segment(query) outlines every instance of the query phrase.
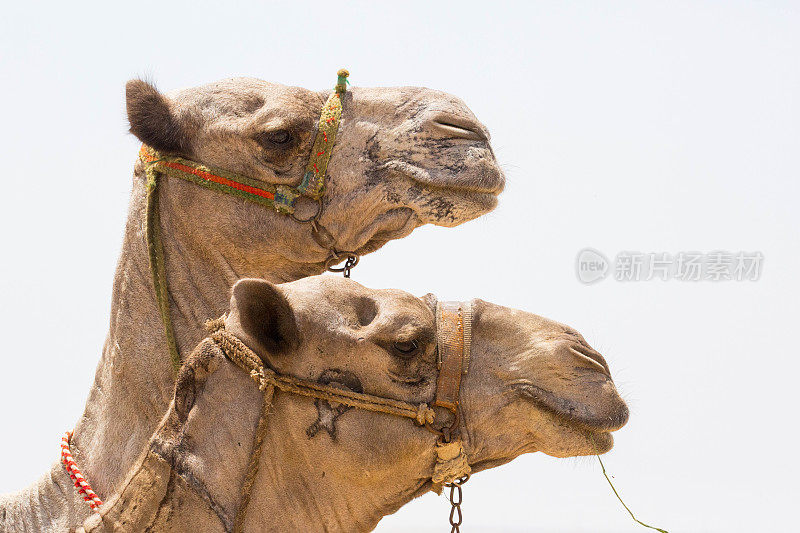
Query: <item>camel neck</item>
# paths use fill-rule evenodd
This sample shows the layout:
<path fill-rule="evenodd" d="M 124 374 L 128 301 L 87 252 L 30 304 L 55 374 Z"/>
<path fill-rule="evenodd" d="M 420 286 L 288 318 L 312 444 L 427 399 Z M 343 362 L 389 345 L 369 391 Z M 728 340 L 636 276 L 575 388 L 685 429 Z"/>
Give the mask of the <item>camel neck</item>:
<path fill-rule="evenodd" d="M 0 531 L 12 533 L 42 531 L 68 531 L 91 514 L 89 508 L 78 494 L 60 462 L 56 462 L 41 478 L 32 485 L 16 493 L 0 496 Z"/>
<path fill-rule="evenodd" d="M 144 226 L 146 193 L 143 173 L 136 169 L 124 241 L 114 280 L 109 331 L 84 413 L 74 428 L 75 458 L 100 496 L 111 493 L 123 479 L 161 420 L 172 398 L 175 374 L 171 364 L 153 287 Z M 219 316 L 227 310 L 230 287 L 239 277 L 259 276 L 278 283 L 321 272 L 319 266 L 295 264 L 277 255 L 260 257 L 256 262 L 241 250 L 222 250 L 215 246 L 214 228 L 193 228 L 181 213 L 188 207 L 170 199 L 169 186 L 196 187 L 189 183 L 168 181 L 164 183 L 160 212 L 171 313 L 180 352 L 183 357 L 205 336 L 204 321 Z M 266 235 L 260 248 L 280 248 L 268 240 L 279 237 Z"/>

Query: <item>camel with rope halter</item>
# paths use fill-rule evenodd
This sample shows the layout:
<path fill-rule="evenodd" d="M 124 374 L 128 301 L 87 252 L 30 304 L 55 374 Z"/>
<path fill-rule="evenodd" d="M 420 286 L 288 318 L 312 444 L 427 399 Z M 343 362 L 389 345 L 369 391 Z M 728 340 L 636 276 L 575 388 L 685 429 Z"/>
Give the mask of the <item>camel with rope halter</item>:
<path fill-rule="evenodd" d="M 113 288 L 109 330 L 94 382 L 72 438 L 75 461 L 85 469 L 98 471 L 91 481 L 97 494 L 109 494 L 120 484 L 157 427 L 171 400 L 177 367 L 205 335 L 204 320 L 226 312 L 230 287 L 239 279 L 254 276 L 281 283 L 324 272 L 327 267 L 351 268 L 354 261 L 425 224 L 455 226 L 492 211 L 505 182 L 489 143 L 489 133 L 461 100 L 447 93 L 416 87 L 386 88 L 348 87 L 342 71 L 333 90 L 314 91 L 248 78 L 236 78 L 164 94 L 140 79 L 127 85 L 127 107 L 131 130 L 144 145 L 135 162 L 128 219 Z M 82 444 L 90 445 L 107 443 L 81 458 Z"/>
<path fill-rule="evenodd" d="M 277 285 L 256 278 L 239 281 L 233 289 L 228 314 L 207 324 L 207 336 L 182 363 L 169 409 L 122 482 L 101 492 L 94 483 L 111 464 L 85 461 L 113 442 L 65 441 L 71 460 L 58 463 L 40 483 L 0 503 L 6 531 L 206 531 L 367 531 L 410 500 L 449 483 L 456 488 L 468 475 L 509 462 L 522 453 L 540 451 L 560 458 L 608 451 L 614 443 L 610 433 L 623 426 L 629 414 L 613 383 L 606 361 L 574 329 L 539 316 L 482 301 L 440 302 L 431 294 L 419 298 L 398 290 L 373 290 L 338 276 L 317 276 Z M 32 507 L 33 495 L 51 495 L 45 509 Z M 71 479 L 77 469 L 93 493 Z M 453 531 L 458 531 L 460 507 L 453 506 Z"/>

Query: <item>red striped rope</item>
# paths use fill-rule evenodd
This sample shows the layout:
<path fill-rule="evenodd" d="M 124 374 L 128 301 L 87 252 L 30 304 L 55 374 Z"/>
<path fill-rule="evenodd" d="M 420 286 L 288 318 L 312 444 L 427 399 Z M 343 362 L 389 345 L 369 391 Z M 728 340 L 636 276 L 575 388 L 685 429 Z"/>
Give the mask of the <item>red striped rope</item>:
<path fill-rule="evenodd" d="M 208 181 L 214 182 L 247 192 L 259 196 L 272 200 L 274 200 L 274 195 L 272 192 L 257 188 L 208 172 L 175 162 L 161 161 L 163 165 L 180 171 L 192 174 Z"/>
<path fill-rule="evenodd" d="M 156 161 L 161 165 L 186 173 L 194 175 L 204 180 L 217 183 L 223 185 L 274 201 L 275 197 L 274 193 L 267 190 L 256 188 L 216 174 L 177 162 L 161 160 L 151 154 L 143 145 L 140 151 L 140 155 L 149 163 Z"/>
<path fill-rule="evenodd" d="M 78 468 L 72 456 L 70 449 L 70 441 L 72 437 L 72 432 L 66 432 L 62 438 L 61 447 L 61 459 L 64 466 L 79 493 L 94 512 L 99 513 L 98 509 L 103 503 L 102 501 L 92 489 Z"/>

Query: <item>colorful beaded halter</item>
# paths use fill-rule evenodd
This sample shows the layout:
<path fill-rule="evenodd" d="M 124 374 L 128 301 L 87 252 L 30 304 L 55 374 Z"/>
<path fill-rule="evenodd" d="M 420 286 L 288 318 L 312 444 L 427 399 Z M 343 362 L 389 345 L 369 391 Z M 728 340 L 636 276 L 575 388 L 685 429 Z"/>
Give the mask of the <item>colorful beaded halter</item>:
<path fill-rule="evenodd" d="M 171 318 L 158 204 L 159 199 L 158 188 L 161 177 L 180 178 L 212 190 L 228 194 L 275 209 L 279 213 L 288 215 L 298 222 L 310 224 L 312 237 L 321 246 L 330 252 L 324 264 L 327 270 L 344 273 L 345 277 L 349 277 L 350 270 L 358 263 L 359 257 L 355 252 L 338 250 L 335 245 L 335 238 L 319 222 L 322 211 L 322 200 L 325 190 L 325 176 L 341 119 L 342 109 L 341 95 L 345 93 L 349 71 L 342 69 L 337 72 L 338 77 L 334 92 L 329 96 L 322 109 L 314 142 L 306 169 L 300 184 L 295 187 L 271 184 L 179 157 L 162 154 L 150 147 L 143 145 L 140 151 L 140 157 L 144 165 L 147 181 L 146 229 L 151 273 L 173 367 L 177 373 L 181 360 Z M 298 218 L 295 212 L 297 200 L 302 197 L 306 197 L 316 202 L 316 211 L 309 218 Z M 333 267 L 345 260 L 344 267 Z"/>
<path fill-rule="evenodd" d="M 295 205 L 298 198 L 304 196 L 316 201 L 321 199 L 325 191 L 325 176 L 341 119 L 342 107 L 341 96 L 346 90 L 348 71 L 343 69 L 338 72 L 338 80 L 334 91 L 323 106 L 318 124 L 318 129 L 306 170 L 300 184 L 296 186 L 274 185 L 179 157 L 165 155 L 144 144 L 140 151 L 140 156 L 145 165 L 148 175 L 156 173 L 167 176 L 184 179 L 213 190 L 229 194 L 274 208 L 277 212 L 290 215 L 295 214 Z"/>

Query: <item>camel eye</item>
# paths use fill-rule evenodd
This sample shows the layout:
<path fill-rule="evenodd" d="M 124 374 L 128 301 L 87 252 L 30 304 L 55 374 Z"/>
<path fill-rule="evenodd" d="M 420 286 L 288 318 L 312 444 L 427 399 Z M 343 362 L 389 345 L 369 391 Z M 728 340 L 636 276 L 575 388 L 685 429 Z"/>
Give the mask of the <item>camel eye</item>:
<path fill-rule="evenodd" d="M 278 147 L 282 148 L 288 146 L 293 140 L 292 134 L 287 130 L 275 130 L 277 131 L 261 132 L 255 136 L 255 140 L 265 148 L 273 148 Z"/>
<path fill-rule="evenodd" d="M 269 139 L 272 143 L 280 145 L 286 144 L 292 141 L 292 136 L 290 132 L 286 130 L 278 130 L 269 134 Z"/>
<path fill-rule="evenodd" d="M 394 349 L 402 355 L 406 356 L 410 355 L 414 353 L 418 350 L 419 344 L 414 340 L 409 341 L 402 341 L 394 343 Z"/>

